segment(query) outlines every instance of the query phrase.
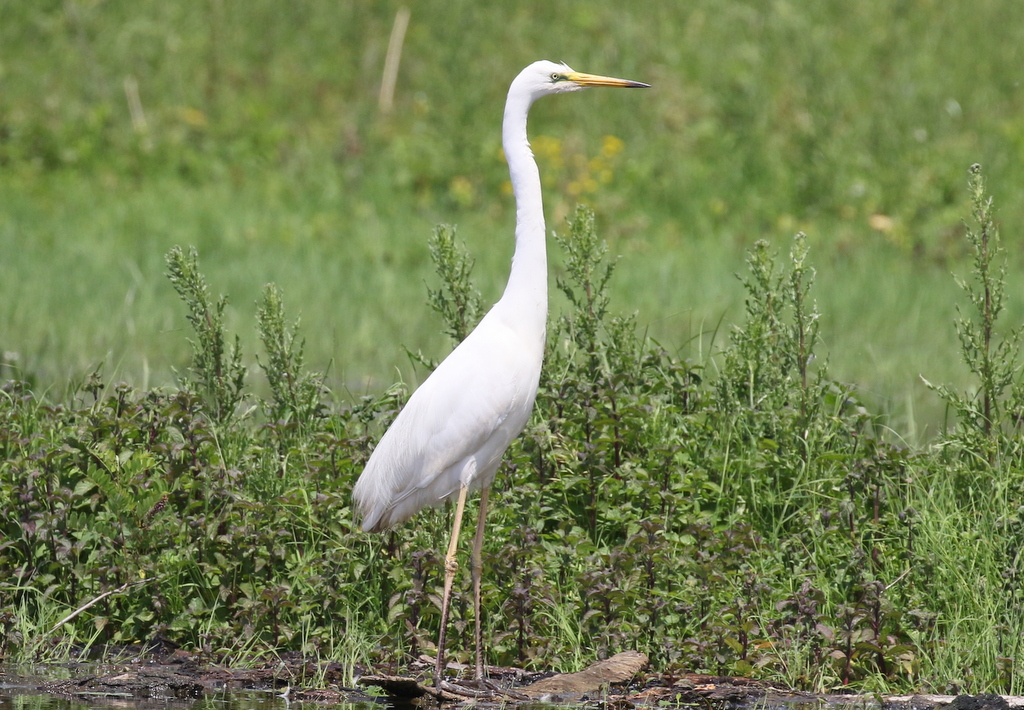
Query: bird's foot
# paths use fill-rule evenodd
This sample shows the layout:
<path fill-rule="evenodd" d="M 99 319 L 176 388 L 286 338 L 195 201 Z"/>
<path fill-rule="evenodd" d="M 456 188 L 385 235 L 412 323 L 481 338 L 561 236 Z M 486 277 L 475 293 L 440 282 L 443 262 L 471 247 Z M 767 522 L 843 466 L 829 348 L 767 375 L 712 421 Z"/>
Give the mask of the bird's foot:
<path fill-rule="evenodd" d="M 525 695 L 510 688 L 503 688 L 492 681 L 487 679 L 480 678 L 474 681 L 474 684 L 479 684 L 491 690 L 496 696 L 519 701 L 529 700 L 530 696 Z"/>
<path fill-rule="evenodd" d="M 487 699 L 504 698 L 516 700 L 527 700 L 529 697 L 508 689 L 503 689 L 496 684 L 486 679 L 477 679 L 473 680 L 465 680 L 454 683 L 450 683 L 442 680 L 439 686 L 444 691 L 464 697 L 480 699 Z"/>
<path fill-rule="evenodd" d="M 477 681 L 467 681 L 453 682 L 441 681 L 440 685 L 440 689 L 449 693 L 463 697 L 481 699 L 488 699 L 496 697 L 494 691 L 486 687 L 470 687 L 476 685 Z"/>
<path fill-rule="evenodd" d="M 450 558 L 445 556 L 445 571 L 447 574 L 454 575 L 458 570 L 459 565 L 457 561 L 454 557 Z"/>

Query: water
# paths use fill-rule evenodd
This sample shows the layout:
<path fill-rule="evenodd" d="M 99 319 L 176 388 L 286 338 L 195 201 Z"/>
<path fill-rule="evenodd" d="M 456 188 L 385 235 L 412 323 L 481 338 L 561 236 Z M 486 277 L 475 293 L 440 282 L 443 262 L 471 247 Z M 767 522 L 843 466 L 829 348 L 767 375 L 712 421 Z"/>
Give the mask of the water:
<path fill-rule="evenodd" d="M 113 667 L 73 665 L 69 666 L 43 666 L 14 668 L 0 664 L 0 710 L 317 710 L 323 708 L 341 708 L 345 710 L 412 710 L 415 706 L 388 702 L 353 693 L 334 702 L 306 702 L 299 700 L 287 700 L 279 695 L 280 690 L 207 690 L 201 697 L 185 699 L 171 698 L 136 698 L 127 693 L 118 695 L 66 696 L 50 694 L 39 689 L 46 682 L 64 680 L 89 674 L 100 675 L 114 671 Z M 891 705 L 871 696 L 788 696 L 780 693 L 746 701 L 713 701 L 704 706 L 722 710 L 884 710 Z M 575 706 L 557 705 L 533 702 L 516 706 L 502 703 L 480 702 L 474 705 L 479 710 L 496 710 L 503 707 L 514 707 L 518 710 L 590 710 L 612 708 L 616 705 L 592 701 Z M 418 707 L 425 710 L 435 707 L 429 700 Z"/>
<path fill-rule="evenodd" d="M 21 668 L 13 668 L 0 665 L 0 710 L 295 710 L 317 708 L 342 708 L 346 710 L 398 710 L 383 703 L 366 700 L 333 703 L 289 701 L 279 696 L 277 690 L 238 690 L 207 692 L 201 697 L 190 699 L 166 698 L 137 698 L 126 695 L 99 695 L 73 698 L 49 694 L 39 689 L 45 682 L 70 678 L 73 674 L 66 668 L 56 666 Z"/>

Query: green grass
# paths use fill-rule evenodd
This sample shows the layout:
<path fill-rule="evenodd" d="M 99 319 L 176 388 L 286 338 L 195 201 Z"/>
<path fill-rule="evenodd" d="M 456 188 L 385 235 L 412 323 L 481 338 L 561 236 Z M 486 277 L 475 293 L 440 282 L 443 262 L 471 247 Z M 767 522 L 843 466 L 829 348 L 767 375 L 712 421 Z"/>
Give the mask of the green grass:
<path fill-rule="evenodd" d="M 185 363 L 181 313 L 163 276 L 162 255 L 174 244 L 198 246 L 214 292 L 231 293 L 230 319 L 254 365 L 253 307 L 264 282 L 276 281 L 305 324 L 308 359 L 340 389 L 378 392 L 399 375 L 415 383 L 402 346 L 440 357 L 448 346 L 423 309 L 422 282 L 430 275 L 425 241 L 435 223 L 454 222 L 477 262 L 477 278 L 486 301 L 500 294 L 511 251 L 512 216 L 499 140 L 500 106 L 509 80 L 529 60 L 546 55 L 584 69 L 649 80 L 656 88 L 640 95 L 597 91 L 538 104 L 531 126 L 542 168 L 552 229 L 581 197 L 597 205 L 612 251 L 623 256 L 614 298 L 669 348 L 687 348 L 707 325 L 734 322 L 743 304 L 737 281 L 745 249 L 758 237 L 786 243 L 798 227 L 815 247 L 827 350 L 836 376 L 862 386 L 866 398 L 893 412 L 893 425 L 908 439 L 933 435 L 944 414 L 917 378 L 964 385 L 966 375 L 947 346 L 953 292 L 946 272 L 962 267 L 956 232 L 964 210 L 963 173 L 970 162 L 984 163 L 1007 222 L 1024 223 L 1017 189 L 1024 150 L 1024 107 L 1016 73 L 1024 38 L 1024 8 L 1006 2 L 889 4 L 880 1 L 848 6 L 702 2 L 625 10 L 607 2 L 568 7 L 426 3 L 413 9 L 392 118 L 377 115 L 376 94 L 395 4 L 313 3 L 286 13 L 275 3 L 219 3 L 171 8 L 157 2 L 10 6 L 0 34 L 6 57 L 0 71 L 0 305 L 2 348 L 44 386 L 60 389 L 102 361 L 107 374 L 146 386 L 170 382 Z M 625 143 L 607 164 L 612 181 L 578 195 L 607 134 Z M 133 130 L 123 82 L 135 77 L 147 125 Z M 1024 311 L 1020 294 L 1010 293 L 1009 319 L 1019 323 Z M 892 219 L 881 232 L 868 224 L 876 213 Z M 1012 256 L 1011 275 L 1021 274 L 1024 263 Z"/>
<path fill-rule="evenodd" d="M 186 361 L 183 314 L 165 277 L 162 255 L 174 244 L 194 244 L 200 249 L 213 292 L 230 294 L 229 326 L 242 337 L 246 362 L 252 367 L 258 350 L 253 315 L 262 284 L 272 280 L 283 289 L 288 304 L 302 315 L 309 363 L 328 371 L 332 385 L 357 393 L 379 391 L 398 376 L 416 382 L 402 345 L 440 358 L 448 347 L 437 323 L 426 316 L 423 283 L 431 278 L 426 247 L 430 217 L 395 217 L 388 227 L 374 214 L 354 224 L 352 238 L 312 237 L 307 219 L 332 220 L 329 205 L 312 206 L 293 216 L 271 196 L 208 188 L 202 191 L 164 179 L 146 190 L 110 193 L 64 178 L 60 204 L 12 200 L 2 233 L 11 240 L 0 279 L 11 296 L 4 301 L 5 349 L 19 354 L 18 364 L 45 385 L 60 387 L 103 362 L 105 372 L 144 387 L 171 382 Z M 934 382 L 964 383 L 965 371 L 958 360 L 952 321 L 958 294 L 948 271 L 959 263 L 921 263 L 875 235 L 864 248 L 827 258 L 828 243 L 814 243 L 825 349 L 836 377 L 862 386 L 864 397 L 894 411 L 894 428 L 911 439 L 933 435 L 943 415 L 939 401 L 920 384 L 919 374 Z M 742 288 L 734 275 L 742 270 L 742 249 L 707 240 L 681 241 L 664 250 L 641 237 L 611 243 L 621 256 L 614 296 L 623 309 L 636 310 L 641 324 L 664 345 L 692 357 L 711 346 L 711 334 L 721 324 L 718 341 L 742 309 Z M 480 219 L 463 219 L 457 234 L 471 246 L 485 300 L 496 299 L 507 273 L 511 239 L 485 236 L 494 228 Z M 1018 322 L 1024 306 L 1019 292 L 1010 291 L 1009 318 Z M 554 272 L 561 271 L 561 255 L 554 249 Z"/>

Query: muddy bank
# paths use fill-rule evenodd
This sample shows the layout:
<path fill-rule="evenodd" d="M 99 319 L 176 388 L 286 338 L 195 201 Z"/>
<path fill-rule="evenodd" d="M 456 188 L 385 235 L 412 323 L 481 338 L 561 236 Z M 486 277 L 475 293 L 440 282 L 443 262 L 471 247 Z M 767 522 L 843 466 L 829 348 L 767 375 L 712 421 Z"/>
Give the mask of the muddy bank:
<path fill-rule="evenodd" d="M 122 663 L 67 663 L 49 667 L 36 667 L 31 678 L 0 667 L 0 686 L 31 689 L 67 698 L 87 699 L 91 702 L 160 699 L 187 703 L 210 693 L 260 690 L 294 701 L 328 704 L 390 701 L 392 705 L 444 706 L 456 708 L 462 705 L 535 705 L 539 703 L 598 707 L 609 710 L 651 707 L 743 708 L 748 707 L 828 707 L 851 706 L 889 710 L 1004 710 L 1024 707 L 1024 697 L 920 695 L 892 696 L 803 693 L 746 678 L 692 674 L 670 676 L 646 672 L 646 656 L 633 652 L 623 653 L 570 674 L 537 673 L 515 668 L 489 667 L 490 684 L 481 687 L 470 681 L 455 681 L 440 694 L 432 687 L 430 658 L 411 663 L 406 675 L 390 675 L 378 669 L 354 668 L 360 688 L 344 687 L 345 670 L 339 663 L 322 663 L 299 658 L 282 658 L 250 669 L 228 668 L 204 662 L 198 657 L 177 650 L 169 655 Z M 468 669 L 450 663 L 450 678 L 471 675 Z"/>

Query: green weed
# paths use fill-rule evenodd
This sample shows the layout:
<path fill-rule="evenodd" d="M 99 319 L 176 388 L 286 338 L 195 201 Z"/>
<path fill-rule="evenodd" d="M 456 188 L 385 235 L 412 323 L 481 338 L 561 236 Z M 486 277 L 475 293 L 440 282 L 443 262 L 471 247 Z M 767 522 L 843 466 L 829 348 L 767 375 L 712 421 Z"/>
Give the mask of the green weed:
<path fill-rule="evenodd" d="M 956 323 L 963 359 L 976 380 L 976 392 L 962 394 L 946 386 L 933 387 L 953 410 L 956 423 L 946 444 L 955 445 L 969 457 L 983 456 L 990 465 L 1003 456 L 1011 460 L 1020 458 L 1020 430 L 1024 408 L 1024 380 L 1020 376 L 1020 341 L 1024 326 L 1015 327 L 1001 337 L 995 326 L 1005 308 L 1006 263 L 1004 251 L 994 219 L 992 198 L 987 194 L 980 164 L 971 165 L 969 186 L 976 229 L 967 228 L 966 235 L 972 250 L 974 284 L 958 278 L 957 283 L 967 296 L 973 309 L 971 318 L 960 313 Z"/>
<path fill-rule="evenodd" d="M 257 327 L 267 356 L 266 363 L 261 362 L 271 392 L 272 402 L 265 413 L 268 419 L 279 427 L 295 426 L 300 428 L 308 426 L 314 418 L 322 412 L 321 398 L 325 391 L 322 376 L 303 371 L 304 364 L 303 355 L 305 340 L 296 342 L 300 323 L 298 319 L 289 330 L 285 321 L 284 308 L 280 291 L 273 283 L 264 287 L 263 298 L 256 312 Z"/>
<path fill-rule="evenodd" d="M 241 345 L 237 335 L 232 347 L 225 342 L 224 321 L 224 310 L 227 304 L 227 297 L 221 296 L 215 304 L 211 303 L 204 276 L 199 272 L 198 254 L 193 246 L 186 255 L 178 246 L 167 254 L 168 277 L 188 309 L 188 319 L 195 332 L 196 340 L 191 342 L 193 351 L 192 363 L 189 369 L 194 385 L 199 387 L 205 397 L 214 421 L 222 425 L 232 418 L 243 396 L 245 373 L 241 360 Z"/>

